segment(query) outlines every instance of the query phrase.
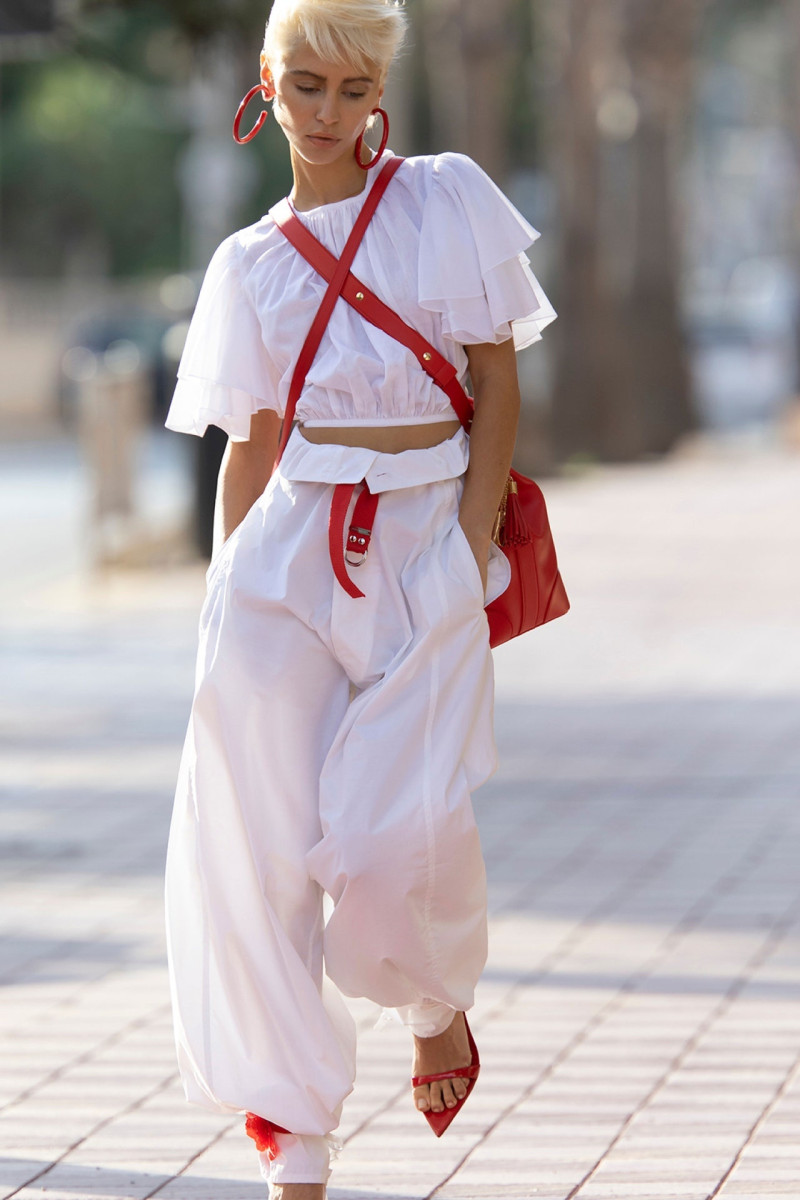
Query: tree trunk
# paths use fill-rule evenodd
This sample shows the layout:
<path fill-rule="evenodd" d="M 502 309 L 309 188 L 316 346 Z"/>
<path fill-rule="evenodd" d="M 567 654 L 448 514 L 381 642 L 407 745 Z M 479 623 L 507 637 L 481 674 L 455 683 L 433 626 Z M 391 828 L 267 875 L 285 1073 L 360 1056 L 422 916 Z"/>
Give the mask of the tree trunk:
<path fill-rule="evenodd" d="M 557 0 L 560 12 L 551 11 L 551 17 L 564 23 L 550 28 L 563 47 L 562 71 L 556 94 L 551 131 L 551 156 L 559 197 L 560 266 L 554 300 L 559 317 L 554 326 L 556 355 L 552 410 L 552 433 L 555 452 L 560 459 L 588 456 L 630 457 L 637 449 L 630 422 L 624 419 L 624 398 L 630 386 L 618 301 L 604 267 L 601 228 L 601 162 L 597 128 L 595 82 L 599 57 L 608 40 L 603 25 L 609 21 L 609 8 L 592 0 Z"/>
<path fill-rule="evenodd" d="M 628 0 L 625 30 L 625 48 L 634 79 L 639 110 L 639 124 L 631 145 L 634 161 L 635 215 L 633 268 L 628 313 L 637 394 L 642 413 L 642 451 L 663 454 L 685 433 L 697 425 L 693 402 L 680 309 L 681 232 L 676 183 L 691 84 L 693 49 L 703 0 Z"/>
<path fill-rule="evenodd" d="M 561 459 L 584 456 L 630 461 L 647 453 L 663 453 L 695 423 L 680 315 L 679 292 L 680 247 L 675 192 L 681 123 L 686 110 L 693 40 L 701 0 L 551 0 L 548 17 L 554 47 L 562 46 L 561 76 L 554 90 L 550 157 L 559 195 L 561 258 L 554 301 L 559 314 L 552 419 L 554 447 Z M 619 95 L 635 114 L 631 129 L 610 129 L 601 114 L 608 95 Z"/>
<path fill-rule="evenodd" d="M 784 84 L 784 120 L 792 145 L 796 170 L 800 171 L 800 78 L 797 71 L 798 56 L 800 52 L 800 0 L 783 0 L 787 33 L 787 53 L 783 64 Z M 790 252 L 794 262 L 796 276 L 800 279 L 800 195 L 795 192 L 793 216 L 790 227 Z M 800 394 L 800 303 L 795 307 L 795 355 L 798 366 L 795 381 L 795 392 Z"/>
<path fill-rule="evenodd" d="M 470 154 L 501 186 L 507 173 L 508 159 L 508 84 L 514 52 L 514 11 L 518 0 L 495 0 L 491 5 L 484 0 L 425 0 L 423 33 L 431 111 L 431 129 L 432 147 L 435 152 L 450 150 Z"/>

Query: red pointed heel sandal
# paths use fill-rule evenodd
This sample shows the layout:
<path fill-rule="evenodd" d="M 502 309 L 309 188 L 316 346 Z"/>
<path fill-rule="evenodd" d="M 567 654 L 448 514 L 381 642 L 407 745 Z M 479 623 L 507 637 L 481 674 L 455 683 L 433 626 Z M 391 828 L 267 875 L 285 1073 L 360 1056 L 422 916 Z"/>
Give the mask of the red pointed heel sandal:
<path fill-rule="evenodd" d="M 440 1138 L 464 1104 L 473 1090 L 480 1068 L 480 1061 L 477 1047 L 468 1024 L 466 1014 L 463 1016 L 471 1053 L 471 1061 L 468 1066 L 433 1074 L 412 1076 L 412 1088 L 450 1079 L 465 1078 L 469 1081 L 466 1094 L 451 1108 L 445 1108 L 440 1112 L 429 1110 L 423 1113 L 436 1136 Z"/>

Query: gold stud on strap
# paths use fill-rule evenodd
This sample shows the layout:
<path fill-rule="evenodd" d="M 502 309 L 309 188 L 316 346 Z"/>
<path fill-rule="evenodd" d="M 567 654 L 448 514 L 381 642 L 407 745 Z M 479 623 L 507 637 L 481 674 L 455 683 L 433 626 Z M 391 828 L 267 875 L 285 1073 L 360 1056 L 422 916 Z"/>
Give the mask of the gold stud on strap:
<path fill-rule="evenodd" d="M 364 298 L 364 293 L 360 291 L 356 293 L 356 298 L 357 300 L 362 301 L 365 297 Z"/>
<path fill-rule="evenodd" d="M 431 360 L 432 356 L 430 352 L 424 352 L 422 356 L 423 360 L 427 362 Z"/>

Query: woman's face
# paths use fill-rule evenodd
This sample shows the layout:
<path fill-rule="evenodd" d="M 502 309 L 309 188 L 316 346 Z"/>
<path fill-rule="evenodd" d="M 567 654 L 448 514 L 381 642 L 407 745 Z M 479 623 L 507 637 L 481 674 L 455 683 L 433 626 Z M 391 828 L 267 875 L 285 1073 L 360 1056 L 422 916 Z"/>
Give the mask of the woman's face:
<path fill-rule="evenodd" d="M 327 62 L 316 55 L 307 44 L 303 43 L 284 55 L 271 76 L 277 94 L 273 112 L 291 145 L 303 159 L 316 165 L 329 163 L 352 151 L 357 138 L 364 129 L 371 111 L 379 104 L 383 91 L 379 68 L 371 66 L 366 71 Z M 261 60 L 261 77 L 264 82 L 270 79 L 270 68 L 262 51 Z"/>

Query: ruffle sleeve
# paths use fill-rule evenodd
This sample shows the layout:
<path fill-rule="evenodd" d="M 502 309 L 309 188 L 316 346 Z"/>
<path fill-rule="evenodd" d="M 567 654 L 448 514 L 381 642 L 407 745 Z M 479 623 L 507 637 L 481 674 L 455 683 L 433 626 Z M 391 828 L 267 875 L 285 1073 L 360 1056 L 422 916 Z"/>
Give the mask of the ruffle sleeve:
<path fill-rule="evenodd" d="M 419 248 L 419 304 L 427 310 L 441 313 L 444 337 L 463 344 L 499 343 L 513 336 L 517 352 L 541 338 L 541 330 L 557 316 L 530 267 L 530 261 L 524 251 L 540 236 L 478 165 L 464 154 L 448 152 L 435 157 L 431 188 L 424 205 Z"/>
<path fill-rule="evenodd" d="M 210 423 L 219 426 L 235 441 L 248 440 L 251 414 L 267 407 L 281 412 L 277 397 L 279 374 L 267 351 L 256 311 L 240 277 L 239 250 L 236 234 L 231 234 L 216 249 L 206 270 L 190 324 L 177 372 L 178 378 L 165 423 L 169 429 L 202 436 Z"/>

